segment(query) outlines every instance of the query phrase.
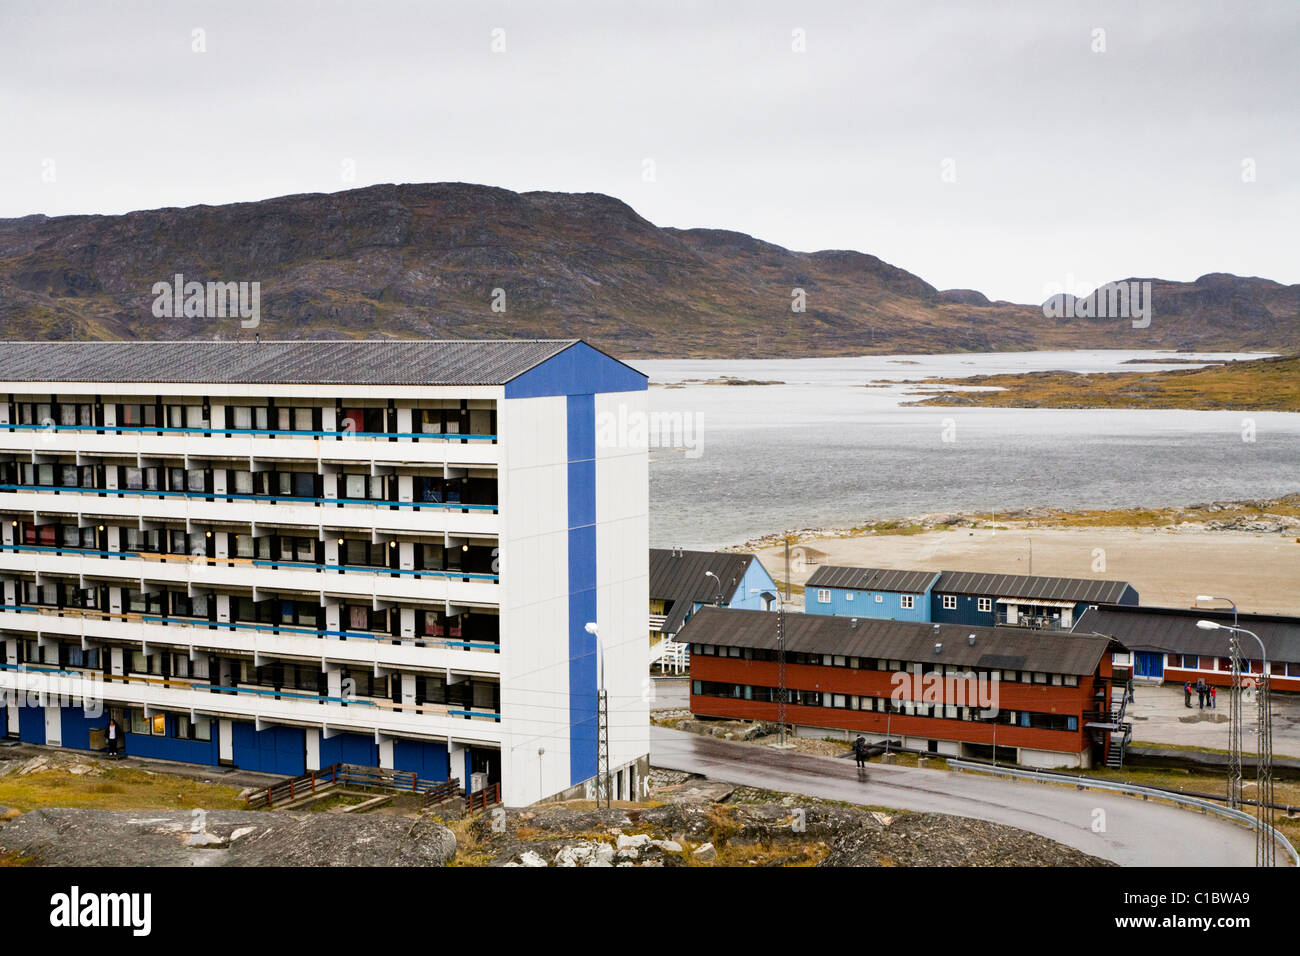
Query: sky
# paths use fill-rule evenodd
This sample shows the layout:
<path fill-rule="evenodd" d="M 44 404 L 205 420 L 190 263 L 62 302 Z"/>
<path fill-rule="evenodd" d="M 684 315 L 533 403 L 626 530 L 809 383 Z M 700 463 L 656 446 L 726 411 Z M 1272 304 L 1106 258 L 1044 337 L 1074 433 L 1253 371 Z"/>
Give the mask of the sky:
<path fill-rule="evenodd" d="M 1103 2 L 877 2 L 873 0 L 685 3 L 666 0 L 411 2 L 80 2 L 5 0 L 0 5 L 0 217 L 124 212 L 145 208 L 225 203 L 394 182 L 466 181 L 514 189 L 605 193 L 623 200 L 657 226 L 730 228 L 797 250 L 856 249 L 914 272 L 938 288 L 972 288 L 1020 303 L 1129 276 L 1188 280 L 1216 271 L 1300 283 L 1300 2 Z"/>

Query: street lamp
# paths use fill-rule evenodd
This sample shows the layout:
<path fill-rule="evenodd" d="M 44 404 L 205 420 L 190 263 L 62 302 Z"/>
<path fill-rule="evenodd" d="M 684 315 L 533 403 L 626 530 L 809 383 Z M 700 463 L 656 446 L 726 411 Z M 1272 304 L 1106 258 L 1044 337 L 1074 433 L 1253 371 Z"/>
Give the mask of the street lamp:
<path fill-rule="evenodd" d="M 1196 600 L 1197 604 L 1208 602 L 1223 602 L 1229 604 L 1232 609 L 1234 617 L 1234 628 L 1238 622 L 1238 612 L 1237 605 L 1231 599 L 1224 597 L 1219 597 L 1201 594 L 1203 595 L 1197 595 Z"/>
<path fill-rule="evenodd" d="M 721 607 L 722 605 L 722 586 L 719 577 L 712 571 L 704 572 L 705 576 L 713 579 L 715 583 L 717 595 L 715 601 L 715 605 Z"/>
<path fill-rule="evenodd" d="M 1270 669 L 1266 649 L 1258 635 L 1248 629 L 1221 624 L 1216 621 L 1202 619 L 1197 622 L 1197 628 L 1204 630 L 1226 630 L 1232 633 L 1234 660 L 1238 654 L 1236 634 L 1248 634 L 1257 642 L 1261 655 L 1261 673 L 1257 690 L 1258 712 L 1257 741 L 1257 790 L 1256 794 L 1257 818 L 1257 865 L 1272 866 L 1275 861 L 1275 847 L 1272 806 L 1273 796 L 1270 685 Z M 1240 691 L 1234 687 L 1234 698 Z"/>

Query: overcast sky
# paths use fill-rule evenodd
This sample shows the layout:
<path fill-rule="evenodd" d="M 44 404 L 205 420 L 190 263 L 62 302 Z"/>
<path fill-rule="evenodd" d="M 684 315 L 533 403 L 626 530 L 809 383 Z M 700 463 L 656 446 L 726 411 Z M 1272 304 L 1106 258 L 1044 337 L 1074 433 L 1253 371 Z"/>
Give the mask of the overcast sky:
<path fill-rule="evenodd" d="M 1300 2 L 1275 2 L 788 2 L 374 2 L 3 2 L 0 6 L 0 215 L 91 213 L 247 200 L 389 182 L 468 181 L 524 190 L 596 191 L 618 196 L 659 226 L 733 228 L 794 249 L 850 248 L 873 253 L 943 288 L 974 287 L 996 298 L 1038 302 L 1053 288 L 1134 276 L 1184 279 L 1218 270 L 1300 283 Z"/>

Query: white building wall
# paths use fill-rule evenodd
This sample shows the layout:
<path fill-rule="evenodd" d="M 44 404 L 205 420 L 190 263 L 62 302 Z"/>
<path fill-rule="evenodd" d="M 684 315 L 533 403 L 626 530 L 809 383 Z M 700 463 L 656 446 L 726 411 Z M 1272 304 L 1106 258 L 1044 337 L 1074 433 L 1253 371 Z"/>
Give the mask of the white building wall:
<path fill-rule="evenodd" d="M 634 421 L 647 412 L 647 392 L 603 393 L 595 397 L 596 422 L 597 614 L 606 653 L 606 679 L 610 711 L 610 766 L 612 770 L 646 755 L 649 750 L 649 701 L 651 696 L 645 610 L 648 606 L 648 456 L 644 430 L 627 432 L 601 427 L 601 422 Z"/>
<path fill-rule="evenodd" d="M 569 787 L 568 512 L 567 423 L 566 398 L 560 396 L 503 400 L 497 410 L 502 461 L 499 480 L 500 510 L 500 586 L 502 753 L 503 803 L 521 806 Z"/>

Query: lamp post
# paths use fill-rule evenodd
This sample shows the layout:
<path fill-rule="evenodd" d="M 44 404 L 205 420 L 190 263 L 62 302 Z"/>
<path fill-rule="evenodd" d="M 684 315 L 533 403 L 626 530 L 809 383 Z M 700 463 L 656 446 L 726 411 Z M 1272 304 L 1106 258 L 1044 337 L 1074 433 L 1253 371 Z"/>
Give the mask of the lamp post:
<path fill-rule="evenodd" d="M 1227 783 L 1227 795 L 1229 808 L 1240 809 L 1242 782 L 1242 744 L 1243 726 L 1241 680 L 1242 662 L 1237 638 L 1234 634 L 1230 639 L 1229 738 L 1229 765 Z M 1195 604 L 1218 602 L 1228 603 L 1232 608 L 1234 628 L 1238 622 L 1237 606 L 1231 599 L 1202 594 L 1196 597 Z"/>
<path fill-rule="evenodd" d="M 599 633 L 599 628 L 597 622 L 587 622 L 584 630 L 596 638 L 598 665 L 598 692 L 597 735 L 598 739 L 597 770 L 597 808 L 603 794 L 606 808 L 611 805 L 608 730 L 608 701 L 605 683 L 604 661 L 605 657 L 603 639 Z"/>
<path fill-rule="evenodd" d="M 1257 866 L 1275 866 L 1275 841 L 1273 827 L 1273 796 L 1270 685 L 1269 664 L 1265 647 L 1258 635 L 1248 629 L 1225 625 L 1209 620 L 1199 620 L 1196 627 L 1205 630 L 1227 630 L 1232 632 L 1234 645 L 1238 634 L 1248 634 L 1257 642 L 1261 653 L 1261 673 L 1257 691 L 1258 711 L 1257 740 L 1257 791 L 1256 795 L 1257 841 Z"/>
<path fill-rule="evenodd" d="M 706 571 L 705 576 L 713 579 L 716 587 L 716 592 L 715 605 L 721 607 L 722 605 L 722 586 L 719 578 L 713 571 Z"/>
<path fill-rule="evenodd" d="M 786 684 L 785 635 L 786 618 L 785 601 L 779 593 L 775 596 L 777 605 L 777 666 L 778 674 L 777 705 L 777 717 L 779 737 L 778 748 L 784 750 L 787 746 L 785 732 L 787 691 Z M 762 588 L 751 588 L 750 593 L 762 593 Z"/>

